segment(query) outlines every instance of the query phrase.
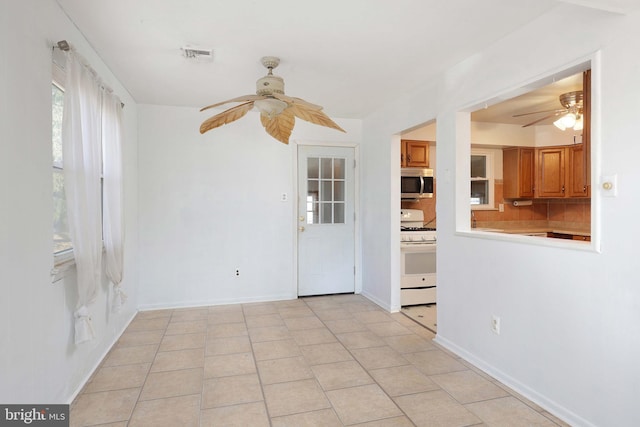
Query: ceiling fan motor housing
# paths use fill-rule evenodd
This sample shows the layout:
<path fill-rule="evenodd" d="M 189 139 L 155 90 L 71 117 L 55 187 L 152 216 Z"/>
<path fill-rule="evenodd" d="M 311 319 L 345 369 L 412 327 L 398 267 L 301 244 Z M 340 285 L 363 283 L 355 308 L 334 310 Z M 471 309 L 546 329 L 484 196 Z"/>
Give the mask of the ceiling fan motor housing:
<path fill-rule="evenodd" d="M 561 104 L 566 108 L 570 108 L 577 105 L 577 106 L 581 107 L 583 103 L 583 91 L 576 91 L 572 92 L 565 93 L 560 95 L 559 99 Z"/>
<path fill-rule="evenodd" d="M 282 78 L 278 76 L 274 75 L 267 75 L 258 80 L 256 84 L 256 94 L 263 96 L 269 96 L 273 94 L 273 93 L 284 94 L 284 82 Z"/>

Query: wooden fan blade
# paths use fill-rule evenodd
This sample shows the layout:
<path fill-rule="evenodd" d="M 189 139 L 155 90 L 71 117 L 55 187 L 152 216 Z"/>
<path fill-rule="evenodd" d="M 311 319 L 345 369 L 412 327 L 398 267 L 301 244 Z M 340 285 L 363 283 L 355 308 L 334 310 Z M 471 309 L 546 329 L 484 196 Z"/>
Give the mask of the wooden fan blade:
<path fill-rule="evenodd" d="M 524 125 L 521 127 L 528 127 L 543 121 L 549 118 L 557 116 L 562 114 L 567 111 L 565 110 L 560 111 L 562 112 L 557 112 L 553 114 L 548 115 L 537 120 Z"/>
<path fill-rule="evenodd" d="M 247 112 L 253 108 L 254 100 L 231 108 L 211 117 L 203 122 L 200 128 L 200 133 L 202 134 L 210 130 L 232 122 L 244 116 Z"/>
<path fill-rule="evenodd" d="M 563 109 L 555 109 L 553 110 L 546 110 L 531 112 L 524 113 L 513 115 L 511 116 L 515 118 L 518 117 L 519 117 L 536 114 L 554 112 L 565 112 L 569 110 Z"/>
<path fill-rule="evenodd" d="M 317 110 L 321 110 L 323 107 L 306 101 L 300 98 L 286 96 L 286 95 L 275 93 L 273 93 L 272 96 L 277 99 L 289 103 L 287 104 L 292 104 L 303 105 L 307 108 Z"/>
<path fill-rule="evenodd" d="M 347 132 L 329 118 L 325 113 L 319 110 L 308 108 L 303 104 L 299 104 L 293 103 L 289 108 L 295 116 L 303 120 L 319 125 L 335 129 L 346 133 Z"/>
<path fill-rule="evenodd" d="M 267 98 L 265 96 L 257 95 L 244 95 L 239 97 L 228 100 L 214 104 L 201 108 L 200 112 L 201 111 L 202 111 L 222 105 L 233 102 L 239 102 L 254 101 Z"/>
<path fill-rule="evenodd" d="M 270 119 L 266 114 L 262 113 L 260 116 L 261 122 L 268 134 L 284 144 L 288 144 L 290 135 L 295 124 L 295 118 L 290 108 L 286 108 L 282 113 Z"/>

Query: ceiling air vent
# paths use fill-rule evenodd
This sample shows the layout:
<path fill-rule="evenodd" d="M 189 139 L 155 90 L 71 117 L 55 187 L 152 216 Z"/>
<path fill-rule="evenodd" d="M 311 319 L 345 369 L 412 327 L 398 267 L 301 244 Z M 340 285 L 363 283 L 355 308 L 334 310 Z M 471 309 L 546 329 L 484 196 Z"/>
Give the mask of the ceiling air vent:
<path fill-rule="evenodd" d="M 198 47 L 187 46 L 180 48 L 183 52 L 184 57 L 190 59 L 195 59 L 201 61 L 209 61 L 213 60 L 213 50 L 211 49 L 200 48 Z"/>

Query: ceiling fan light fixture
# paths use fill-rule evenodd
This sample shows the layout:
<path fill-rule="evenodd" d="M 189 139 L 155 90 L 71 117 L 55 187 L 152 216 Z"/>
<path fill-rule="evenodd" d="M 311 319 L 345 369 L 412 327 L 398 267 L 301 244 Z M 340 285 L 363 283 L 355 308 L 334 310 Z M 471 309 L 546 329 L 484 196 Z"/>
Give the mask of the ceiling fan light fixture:
<path fill-rule="evenodd" d="M 583 115 L 579 115 L 573 128 L 574 130 L 578 131 L 583 130 L 584 124 Z"/>
<path fill-rule="evenodd" d="M 265 114 L 271 119 L 276 116 L 280 114 L 289 105 L 285 102 L 277 99 L 270 98 L 263 99 L 254 101 L 254 105 L 260 112 Z"/>
<path fill-rule="evenodd" d="M 573 113 L 568 113 L 557 120 L 553 123 L 556 127 L 563 131 L 569 128 L 573 128 L 576 124 L 577 120 L 576 115 Z"/>
<path fill-rule="evenodd" d="M 560 118 L 553 122 L 553 125 L 557 127 L 559 129 L 563 131 L 567 129 L 566 128 L 564 125 L 562 118 Z"/>

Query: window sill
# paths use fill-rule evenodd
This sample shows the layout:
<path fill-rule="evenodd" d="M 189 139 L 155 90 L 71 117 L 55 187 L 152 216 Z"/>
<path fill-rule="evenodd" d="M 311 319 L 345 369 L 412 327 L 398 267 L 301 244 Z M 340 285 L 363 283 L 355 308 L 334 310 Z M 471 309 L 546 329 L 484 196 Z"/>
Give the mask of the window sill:
<path fill-rule="evenodd" d="M 73 250 L 68 250 L 54 255 L 54 266 L 50 272 L 51 278 L 52 283 L 54 283 L 66 277 L 66 276 L 70 270 L 75 268 L 75 259 L 74 255 Z"/>
<path fill-rule="evenodd" d="M 472 211 L 480 210 L 485 211 L 498 211 L 499 209 L 492 206 L 486 206 L 476 205 L 472 205 L 471 208 Z"/>

